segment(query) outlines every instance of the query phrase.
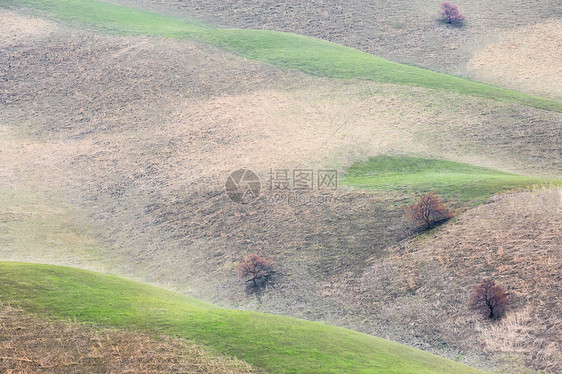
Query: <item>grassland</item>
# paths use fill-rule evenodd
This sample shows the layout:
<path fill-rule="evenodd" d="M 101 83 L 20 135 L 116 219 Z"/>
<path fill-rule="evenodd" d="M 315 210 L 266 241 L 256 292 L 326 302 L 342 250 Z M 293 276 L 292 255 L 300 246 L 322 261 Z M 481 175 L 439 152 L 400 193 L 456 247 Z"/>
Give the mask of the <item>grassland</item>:
<path fill-rule="evenodd" d="M 54 318 L 75 320 L 107 327 L 131 328 L 150 333 L 162 333 L 183 337 L 205 345 L 220 353 L 227 353 L 273 373 L 434 373 L 478 373 L 479 371 L 433 355 L 375 337 L 320 324 L 278 316 L 221 309 L 212 305 L 156 288 L 110 276 L 69 268 L 44 265 L 5 262 L 0 264 L 0 301 L 16 305 L 25 310 Z"/>
<path fill-rule="evenodd" d="M 180 38 L 187 38 L 213 44 L 242 55 L 247 58 L 302 71 L 309 74 L 333 78 L 354 78 L 438 89 L 497 100 L 512 101 L 535 107 L 562 112 L 562 102 L 556 100 L 538 97 L 419 68 L 395 63 L 351 48 L 305 36 L 266 30 L 216 29 L 205 27 L 193 22 L 161 15 L 154 13 L 98 1 L 82 0 L 55 1 L 51 0 L 26 0 L 17 4 L 31 6 L 51 16 L 70 22 L 111 32 L 136 35 L 147 35 Z M 3 5 L 11 4 L 4 0 Z"/>
<path fill-rule="evenodd" d="M 494 194 L 509 190 L 519 189 L 532 186 L 557 185 L 562 184 L 562 180 L 523 176 L 482 167 L 449 161 L 406 156 L 378 156 L 349 167 L 341 183 L 358 188 L 391 191 L 396 191 L 408 194 L 417 194 L 435 191 L 448 198 L 461 202 L 481 203 Z"/>

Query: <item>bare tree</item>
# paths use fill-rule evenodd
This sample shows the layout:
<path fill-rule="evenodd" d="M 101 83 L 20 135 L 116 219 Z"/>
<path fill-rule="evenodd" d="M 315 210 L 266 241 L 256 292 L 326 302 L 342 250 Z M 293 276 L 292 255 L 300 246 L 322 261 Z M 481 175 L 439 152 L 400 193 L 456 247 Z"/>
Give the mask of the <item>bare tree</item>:
<path fill-rule="evenodd" d="M 406 206 L 405 210 L 406 218 L 409 221 L 415 226 L 423 229 L 427 228 L 436 223 L 453 217 L 446 205 L 442 201 L 438 194 L 434 192 L 431 192 L 426 194 L 422 194 L 414 204 Z"/>
<path fill-rule="evenodd" d="M 443 2 L 441 5 L 441 16 L 444 22 L 451 24 L 454 23 L 460 23 L 466 18 L 462 15 L 461 15 L 459 11 L 457 6 L 452 4 L 448 2 Z"/>
<path fill-rule="evenodd" d="M 492 280 L 484 280 L 476 289 L 470 300 L 470 306 L 472 309 L 480 311 L 483 315 L 490 319 L 499 319 L 504 315 L 508 302 L 507 293 Z"/>

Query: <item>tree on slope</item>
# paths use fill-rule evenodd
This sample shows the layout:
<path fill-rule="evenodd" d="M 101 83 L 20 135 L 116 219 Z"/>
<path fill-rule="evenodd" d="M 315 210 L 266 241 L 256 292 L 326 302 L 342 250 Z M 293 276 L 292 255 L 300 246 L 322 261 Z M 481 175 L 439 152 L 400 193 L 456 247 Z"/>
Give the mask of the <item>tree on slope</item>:
<path fill-rule="evenodd" d="M 492 280 L 484 280 L 476 289 L 470 300 L 470 306 L 472 309 L 480 311 L 484 316 L 490 319 L 499 319 L 504 315 L 508 302 L 507 293 Z"/>
<path fill-rule="evenodd" d="M 253 287 L 257 287 L 267 282 L 273 274 L 273 261 L 256 254 L 250 254 L 244 258 L 238 265 L 238 271 L 241 278 L 246 280 L 246 282 L 252 282 Z"/>
<path fill-rule="evenodd" d="M 461 23 L 465 18 L 464 16 L 460 14 L 460 13 L 457 6 L 452 4 L 448 2 L 443 2 L 441 5 L 441 16 L 444 22 L 449 23 L 447 24 L 457 23 Z"/>
<path fill-rule="evenodd" d="M 446 205 L 442 201 L 438 194 L 434 192 L 430 192 L 426 194 L 422 194 L 414 204 L 406 206 L 405 210 L 407 220 L 411 222 L 415 226 L 422 229 L 428 228 L 438 222 L 451 218 L 452 215 Z"/>

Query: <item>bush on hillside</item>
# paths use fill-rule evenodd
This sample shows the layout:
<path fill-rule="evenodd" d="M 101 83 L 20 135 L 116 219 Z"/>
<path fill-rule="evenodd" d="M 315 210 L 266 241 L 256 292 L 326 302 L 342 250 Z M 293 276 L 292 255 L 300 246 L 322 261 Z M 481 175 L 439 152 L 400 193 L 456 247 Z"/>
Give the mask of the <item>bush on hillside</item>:
<path fill-rule="evenodd" d="M 414 226 L 419 229 L 427 229 L 435 224 L 451 218 L 452 215 L 445 203 L 441 199 L 438 194 L 434 192 L 431 192 L 426 194 L 422 194 L 414 204 L 406 206 L 405 211 L 406 220 L 410 222 Z"/>

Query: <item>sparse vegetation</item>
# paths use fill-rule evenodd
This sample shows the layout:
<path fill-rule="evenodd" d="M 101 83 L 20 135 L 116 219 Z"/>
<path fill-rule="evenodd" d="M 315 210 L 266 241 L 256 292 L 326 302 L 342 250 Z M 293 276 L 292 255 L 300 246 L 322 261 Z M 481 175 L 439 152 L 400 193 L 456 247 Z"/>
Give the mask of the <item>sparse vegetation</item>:
<path fill-rule="evenodd" d="M 507 373 L 519 372 L 524 366 L 561 373 L 558 301 L 551 298 L 559 289 L 561 235 L 559 190 L 544 190 L 562 185 L 560 154 L 560 111 L 528 107 L 532 98 L 477 83 L 412 67 L 417 65 L 461 75 L 473 51 L 491 42 L 478 36 L 508 31 L 512 35 L 492 57 L 478 60 L 480 71 L 506 72 L 505 66 L 515 67 L 518 78 L 534 88 L 533 94 L 560 97 L 555 77 L 559 62 L 554 53 L 560 22 L 543 23 L 552 0 L 528 7 L 510 7 L 516 0 L 460 4 L 470 16 L 470 26 L 461 30 L 436 24 L 436 3 L 398 1 L 390 3 L 350 0 L 333 7 L 321 0 L 282 3 L 271 0 L 234 1 L 161 0 L 0 0 L 0 63 L 3 82 L 0 89 L 0 259 L 61 264 L 107 272 L 162 285 L 225 306 L 333 323 L 422 348 L 473 366 L 496 370 L 503 355 L 517 356 Z M 317 329 L 327 338 L 293 343 L 306 335 L 265 316 L 200 308 L 194 299 L 186 308 L 162 297 L 146 297 L 127 288 L 117 295 L 110 284 L 89 279 L 84 283 L 35 280 L 33 271 L 23 279 L 57 301 L 26 294 L 12 296 L 39 313 L 68 319 L 147 332 L 150 337 L 165 333 L 206 344 L 214 353 L 235 352 L 275 370 L 280 366 L 291 372 L 326 360 L 324 353 L 310 348 L 326 344 L 337 359 L 328 362 L 340 372 L 355 372 L 368 362 L 348 351 L 372 355 L 368 350 L 331 346 L 330 330 Z M 270 167 L 350 168 L 327 204 L 225 204 L 224 176 L 243 165 L 266 177 Z M 457 213 L 454 222 L 412 238 L 404 228 L 403 207 L 433 190 Z M 485 323 L 466 301 L 476 284 L 486 277 L 510 288 L 509 311 L 499 322 Z M 250 248 L 259 248 L 259 254 L 282 265 L 282 274 L 261 298 L 260 281 L 249 276 L 245 295 L 235 265 Z M 401 65 L 349 48 L 293 34 L 265 30 L 300 31 L 317 30 L 300 34 L 334 40 L 360 41 L 349 45 L 407 64 Z M 518 32 L 524 24 L 537 24 L 532 38 Z M 184 18 L 206 13 L 198 19 L 230 28 L 217 28 Z M 512 78 L 500 74 L 493 82 L 504 88 Z M 72 297 L 57 297 L 55 290 L 67 291 Z M 97 305 L 84 297 L 98 293 Z M 508 10 L 505 17 L 497 18 L 498 10 Z"/>
<path fill-rule="evenodd" d="M 562 74 L 559 74 L 559 62 L 562 57 L 557 53 L 552 53 L 553 50 L 557 50 L 562 34 L 562 18 L 545 21 L 515 29 L 500 36 L 499 40 L 476 52 L 468 62 L 467 69 L 477 81 L 484 81 L 495 84 L 533 94 L 537 94 L 562 99 Z"/>
<path fill-rule="evenodd" d="M 483 281 L 476 289 L 470 300 L 470 306 L 471 308 L 480 312 L 487 318 L 495 320 L 500 319 L 505 313 L 508 302 L 507 293 L 500 286 L 496 285 L 494 281 L 489 279 Z"/>
<path fill-rule="evenodd" d="M 237 267 L 238 268 L 239 276 L 247 282 L 251 282 L 252 287 L 257 287 L 265 285 L 270 279 L 273 274 L 273 268 L 274 262 L 259 255 L 255 254 L 249 254 L 248 256 L 244 257 Z"/>
<path fill-rule="evenodd" d="M 429 192 L 429 193 L 421 195 L 414 204 L 405 207 L 405 211 L 406 219 L 415 227 L 419 229 L 426 229 L 438 223 L 451 218 L 452 214 L 449 209 L 441 199 L 437 193 L 433 192 Z"/>
<path fill-rule="evenodd" d="M 415 323 L 418 333 L 431 345 L 447 344 L 461 348 L 465 352 L 483 350 L 497 359 L 497 369 L 508 366 L 502 373 L 534 372 L 561 373 L 562 361 L 558 353 L 562 351 L 562 342 L 559 338 L 559 330 L 555 327 L 560 319 L 557 306 L 561 303 L 551 298 L 559 293 L 559 270 L 562 265 L 562 258 L 559 254 L 562 243 L 561 189 L 509 194 L 496 197 L 487 204 L 466 211 L 456 216 L 455 224 L 447 225 L 423 237 L 403 241 L 389 249 L 388 255 L 383 258 L 373 256 L 368 262 L 370 266 L 354 280 L 347 274 L 333 277 L 326 285 L 325 293 L 337 298 L 340 303 L 362 310 L 378 310 L 383 317 L 379 322 L 391 337 L 405 336 L 397 330 Z M 470 296 L 483 279 L 492 279 L 502 287 L 509 285 L 509 293 L 516 297 L 509 297 L 508 313 L 495 323 L 484 323 L 488 317 L 471 309 L 469 303 Z M 521 362 L 516 371 L 514 359 Z M 410 296 L 413 287 L 416 296 Z M 524 368 L 523 360 L 527 362 L 528 368 Z"/>

